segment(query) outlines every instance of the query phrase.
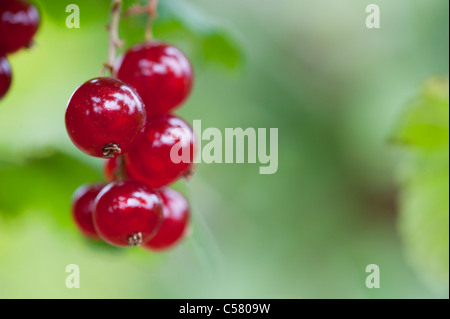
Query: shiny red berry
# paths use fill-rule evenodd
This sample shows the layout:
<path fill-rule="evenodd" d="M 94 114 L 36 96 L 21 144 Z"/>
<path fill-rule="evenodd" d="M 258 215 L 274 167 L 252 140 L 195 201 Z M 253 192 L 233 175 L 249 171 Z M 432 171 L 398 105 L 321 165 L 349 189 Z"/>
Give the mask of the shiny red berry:
<path fill-rule="evenodd" d="M 150 241 L 143 245 L 143 247 L 152 250 L 163 250 L 171 248 L 182 239 L 186 232 L 190 215 L 190 210 L 188 201 L 177 191 L 170 189 L 159 191 L 163 206 L 163 221 L 159 229 L 154 237 Z"/>
<path fill-rule="evenodd" d="M 9 89 L 11 84 L 12 78 L 11 68 L 9 63 L 7 59 L 4 57 L 0 57 L 0 99 L 1 99 L 5 96 Z"/>
<path fill-rule="evenodd" d="M 184 120 L 172 115 L 163 115 L 150 119 L 143 134 L 125 157 L 127 168 L 135 178 L 146 183 L 153 188 L 159 188 L 172 183 L 187 173 L 192 167 L 193 159 L 196 151 L 193 130 Z"/>
<path fill-rule="evenodd" d="M 34 36 L 38 29 L 40 20 L 39 13 L 35 6 L 27 2 L 19 0 L 0 0 L 0 54 L 10 54 L 22 48 L 30 45 Z"/>
<path fill-rule="evenodd" d="M 144 106 L 140 98 L 133 89 L 121 81 L 113 78 L 95 78 L 83 84 L 75 90 L 69 101 L 66 111 L 65 120 L 67 132 L 73 143 L 81 150 L 90 155 L 98 157 L 112 157 L 113 153 L 120 154 L 126 152 L 130 148 L 137 137 L 141 134 L 146 122 L 146 114 Z"/>
<path fill-rule="evenodd" d="M 96 199 L 94 211 L 94 224 L 97 232 L 101 238 L 112 245 L 121 246 L 135 246 L 146 242 L 152 238 L 160 226 L 162 219 L 162 210 L 161 201 L 159 195 L 148 186 L 142 183 L 135 181 L 126 181 L 108 184 L 99 194 Z"/>
<path fill-rule="evenodd" d="M 93 217 L 94 203 L 95 199 L 99 192 L 103 189 L 104 185 L 102 184 L 95 184 L 91 185 L 84 185 L 80 187 L 75 191 L 72 202 L 72 217 L 78 229 L 87 237 L 91 239 L 100 239 L 95 229 L 93 222 Z"/>
<path fill-rule="evenodd" d="M 186 56 L 177 48 L 168 44 L 156 42 L 149 42 L 132 46 L 123 56 L 116 67 L 118 78 L 134 87 L 142 98 L 146 106 L 148 115 L 153 116 L 170 112 L 182 104 L 188 96 L 191 90 L 193 82 L 193 73 L 191 65 Z"/>

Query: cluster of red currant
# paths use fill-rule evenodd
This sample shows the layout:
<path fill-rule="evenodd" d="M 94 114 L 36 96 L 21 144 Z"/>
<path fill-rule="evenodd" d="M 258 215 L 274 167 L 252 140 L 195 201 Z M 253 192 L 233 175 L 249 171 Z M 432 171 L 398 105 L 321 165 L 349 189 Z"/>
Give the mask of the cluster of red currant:
<path fill-rule="evenodd" d="M 160 250 L 170 248 L 181 239 L 186 232 L 190 213 L 188 202 L 180 193 L 166 187 L 182 177 L 192 173 L 195 144 L 193 130 L 184 120 L 170 113 L 185 101 L 191 91 L 193 79 L 191 64 L 184 54 L 174 46 L 152 40 L 132 47 L 111 67 L 111 77 L 100 77 L 87 81 L 75 90 L 68 103 L 65 118 L 68 135 L 78 148 L 91 156 L 107 158 L 104 169 L 106 178 L 111 182 L 107 185 L 101 184 L 83 186 L 77 190 L 74 196 L 72 213 L 78 228 L 89 238 L 98 238 L 117 246 L 133 246 L 140 245 L 151 250 Z M 190 154 L 189 161 L 173 161 L 171 154 L 175 145 L 181 145 L 176 151 Z"/>
<path fill-rule="evenodd" d="M 20 0 L 1 0 L 0 3 L 0 100 L 4 97 L 9 90 L 12 80 L 11 68 L 6 56 L 15 52 L 24 47 L 30 47 L 32 43 L 32 40 L 39 26 L 40 19 L 38 11 L 34 5 Z"/>

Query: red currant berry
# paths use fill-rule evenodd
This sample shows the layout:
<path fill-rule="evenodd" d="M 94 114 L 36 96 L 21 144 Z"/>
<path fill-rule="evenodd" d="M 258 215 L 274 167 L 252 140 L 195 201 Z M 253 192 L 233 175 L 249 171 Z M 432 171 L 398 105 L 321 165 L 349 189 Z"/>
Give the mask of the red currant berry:
<path fill-rule="evenodd" d="M 119 80 L 111 78 L 95 78 L 81 85 L 72 95 L 67 106 L 65 117 L 66 128 L 70 138 L 79 149 L 90 155 L 98 157 L 112 157 L 114 153 L 120 154 L 126 152 L 142 131 L 146 122 L 146 114 L 144 106 L 139 96 L 130 87 Z"/>
<path fill-rule="evenodd" d="M 94 224 L 98 234 L 104 240 L 112 245 L 121 246 L 135 246 L 146 242 L 152 238 L 160 226 L 162 219 L 162 211 L 161 200 L 157 193 L 148 186 L 134 180 L 108 184 L 99 194 L 96 199 L 94 213 Z"/>
<path fill-rule="evenodd" d="M 104 185 L 102 184 L 95 184 L 93 185 L 84 185 L 80 187 L 75 191 L 72 202 L 72 217 L 76 225 L 81 232 L 87 237 L 91 239 L 100 239 L 95 229 L 93 222 L 93 217 L 94 203 L 95 199 L 99 192 L 103 189 Z"/>
<path fill-rule="evenodd" d="M 10 65 L 8 61 L 5 57 L 0 57 L 0 99 L 2 99 L 6 94 L 10 87 L 12 79 L 11 69 Z"/>
<path fill-rule="evenodd" d="M 148 115 L 153 116 L 170 112 L 183 103 L 188 96 L 191 90 L 193 81 L 193 73 L 191 65 L 189 61 L 183 53 L 177 48 L 167 44 L 156 42 L 147 42 L 147 43 L 136 45 L 130 48 L 121 59 L 116 67 L 118 78 L 134 87 L 142 98 L 146 106 Z"/>
<path fill-rule="evenodd" d="M 159 188 L 167 185 L 177 180 L 189 171 L 192 166 L 195 150 L 194 134 L 191 127 L 184 120 L 172 115 L 163 115 L 150 119 L 144 133 L 125 157 L 125 161 L 129 172 L 138 180 L 142 181 L 154 188 Z"/>
<path fill-rule="evenodd" d="M 104 164 L 103 170 L 105 178 L 109 181 L 118 181 L 122 178 L 123 179 L 135 179 L 129 171 L 126 166 L 125 163 L 120 163 L 125 159 L 121 156 L 116 156 L 118 157 L 111 158 L 106 160 Z M 122 169 L 126 170 L 121 172 L 120 170 L 124 170 Z"/>
<path fill-rule="evenodd" d="M 9 54 L 19 50 L 19 49 L 30 45 L 33 37 L 37 31 L 40 22 L 39 13 L 35 6 L 24 1 L 18 0 L 2 0 L 0 3 L 0 54 Z"/>
<path fill-rule="evenodd" d="M 181 240 L 185 233 L 187 228 L 190 214 L 190 209 L 187 200 L 177 191 L 170 189 L 159 191 L 163 206 L 163 221 L 159 229 L 154 237 L 150 241 L 143 245 L 143 247 L 152 250 L 164 250 L 172 247 Z"/>

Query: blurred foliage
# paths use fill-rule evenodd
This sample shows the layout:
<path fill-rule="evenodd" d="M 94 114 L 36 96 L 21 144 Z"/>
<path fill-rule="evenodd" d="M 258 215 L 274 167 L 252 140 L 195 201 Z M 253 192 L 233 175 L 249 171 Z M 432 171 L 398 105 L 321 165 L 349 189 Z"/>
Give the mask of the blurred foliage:
<path fill-rule="evenodd" d="M 429 81 L 422 93 L 412 104 L 402 120 L 399 131 L 394 139 L 402 144 L 410 145 L 417 149 L 421 149 L 425 152 L 435 150 L 444 150 L 448 148 L 449 140 L 449 88 L 448 79 L 437 79 Z"/>
<path fill-rule="evenodd" d="M 411 258 L 421 274 L 429 279 L 441 290 L 448 291 L 449 279 L 449 83 L 448 79 L 433 79 L 428 82 L 420 96 L 415 99 L 404 116 L 395 140 L 400 143 L 410 147 L 408 151 L 409 155 L 401 167 L 401 176 L 402 184 L 400 228 Z"/>
<path fill-rule="evenodd" d="M 78 233 L 70 220 L 70 199 L 74 190 L 81 184 L 101 179 L 101 160 L 88 157 L 76 149 L 67 137 L 64 125 L 64 111 L 68 98 L 78 85 L 97 75 L 107 55 L 109 0 L 36 0 L 44 17 L 34 49 L 10 56 L 14 77 L 12 89 L 0 103 L 0 297 L 115 298 L 250 298 L 415 298 L 448 297 L 448 289 L 431 290 L 419 280 L 419 275 L 432 278 L 440 288 L 445 286 L 445 246 L 439 236 L 445 232 L 443 211 L 449 206 L 443 173 L 448 160 L 441 152 L 448 141 L 444 139 L 448 101 L 437 84 L 431 85 L 415 102 L 416 110 L 401 114 L 404 103 L 417 93 L 417 87 L 431 74 L 448 74 L 448 1 L 378 0 L 382 13 L 382 29 L 372 31 L 365 28 L 365 3 L 358 0 L 285 0 L 281 1 L 241 0 L 160 0 L 159 15 L 154 27 L 155 38 L 173 43 L 188 53 L 196 73 L 195 89 L 186 105 L 176 112 L 188 120 L 201 119 L 203 127 L 244 127 L 279 128 L 279 170 L 275 175 L 261 176 L 253 164 L 200 165 L 188 188 L 178 184 L 193 201 L 192 235 L 177 248 L 165 254 L 151 254 L 138 249 L 106 249 L 106 245 L 87 243 Z M 402 201 L 401 232 L 412 259 L 421 270 L 415 273 L 404 255 L 404 246 L 395 227 L 397 218 L 395 172 L 399 166 L 404 171 Z M 124 49 L 144 38 L 145 16 L 138 16 L 121 20 L 120 35 L 126 42 Z M 396 141 L 410 146 L 410 160 L 403 160 L 398 151 L 387 143 L 398 117 L 404 119 Z M 82 270 L 81 289 L 66 289 L 64 268 L 70 263 L 77 263 Z M 373 262 L 381 268 L 381 289 L 365 288 L 365 267 Z M 67 29 L 65 6 L 76 2 L 81 8 L 81 29 Z M 241 70 L 245 61 L 245 71 L 234 77 L 216 69 Z M 125 10 L 134 1 L 124 0 Z"/>
<path fill-rule="evenodd" d="M 220 26 L 214 19 L 203 12 L 191 2 L 178 0 L 162 0 L 158 6 L 158 18 L 154 21 L 153 32 L 156 38 L 169 38 L 176 39 L 179 44 L 189 48 L 189 55 L 193 55 L 204 63 L 216 63 L 226 69 L 236 70 L 242 64 L 242 53 L 237 43 L 225 28 Z M 75 3 L 83 9 L 81 13 L 82 25 L 99 24 L 107 25 L 109 12 L 107 9 L 112 1 L 106 0 L 80 0 Z M 120 25 L 120 36 L 125 40 L 126 48 L 144 40 L 144 30 L 146 26 L 147 15 L 139 15 L 122 19 Z M 61 27 L 65 27 L 65 19 L 68 14 L 65 10 L 67 1 L 39 0 L 38 4 L 46 16 Z M 122 7 L 123 12 L 136 3 L 146 4 L 147 0 L 125 0 Z"/>
<path fill-rule="evenodd" d="M 3 212 L 7 218 L 15 217 L 19 214 L 30 209 L 36 209 L 50 212 L 55 221 L 63 227 L 69 228 L 73 228 L 71 218 L 69 214 L 61 214 L 61 212 L 66 212 L 71 201 L 71 193 L 81 184 L 102 180 L 102 177 L 91 167 L 64 154 L 48 151 L 37 158 L 30 158 L 21 164 L 12 164 L 0 166 L 0 173 L 1 179 L 5 182 L 0 183 L 0 212 Z M 64 178 L 69 175 L 71 178 Z"/>

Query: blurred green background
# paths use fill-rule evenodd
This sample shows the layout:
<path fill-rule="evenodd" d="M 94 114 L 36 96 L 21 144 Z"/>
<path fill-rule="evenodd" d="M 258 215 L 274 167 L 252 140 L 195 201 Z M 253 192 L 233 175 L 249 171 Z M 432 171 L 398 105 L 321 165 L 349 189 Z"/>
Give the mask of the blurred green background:
<path fill-rule="evenodd" d="M 15 79 L 8 96 L 0 104 L 0 298 L 232 298 L 448 298 L 448 82 L 424 85 L 431 76 L 448 76 L 449 1 L 399 0 L 395 1 L 327 0 L 160 0 L 159 18 L 155 23 L 154 36 L 180 46 L 191 57 L 196 73 L 195 89 L 187 104 L 176 113 L 189 120 L 201 119 L 203 128 L 279 128 L 279 169 L 275 175 L 259 175 L 256 164 L 200 164 L 194 179 L 185 186 L 193 208 L 192 235 L 173 251 L 155 255 L 138 249 L 118 249 L 84 241 L 71 222 L 69 209 L 72 192 L 81 184 L 102 179 L 102 161 L 83 154 L 70 143 L 64 127 L 65 106 L 73 90 L 83 82 L 97 76 L 107 53 L 107 34 L 104 28 L 108 20 L 110 2 L 106 0 L 37 1 L 43 20 L 34 48 L 10 57 Z M 123 19 L 120 32 L 127 46 L 143 40 L 144 17 Z M 80 4 L 81 29 L 65 28 L 65 6 L 70 3 Z M 374 2 L 381 8 L 381 29 L 367 29 L 365 7 Z M 382 272 L 380 289 L 365 288 L 366 265 L 377 264 Z M 66 289 L 67 264 L 80 265 L 81 289 Z M 437 146 L 414 142 L 435 140 L 435 132 L 444 141 Z M 411 104 L 424 108 L 422 113 L 408 117 Z"/>

